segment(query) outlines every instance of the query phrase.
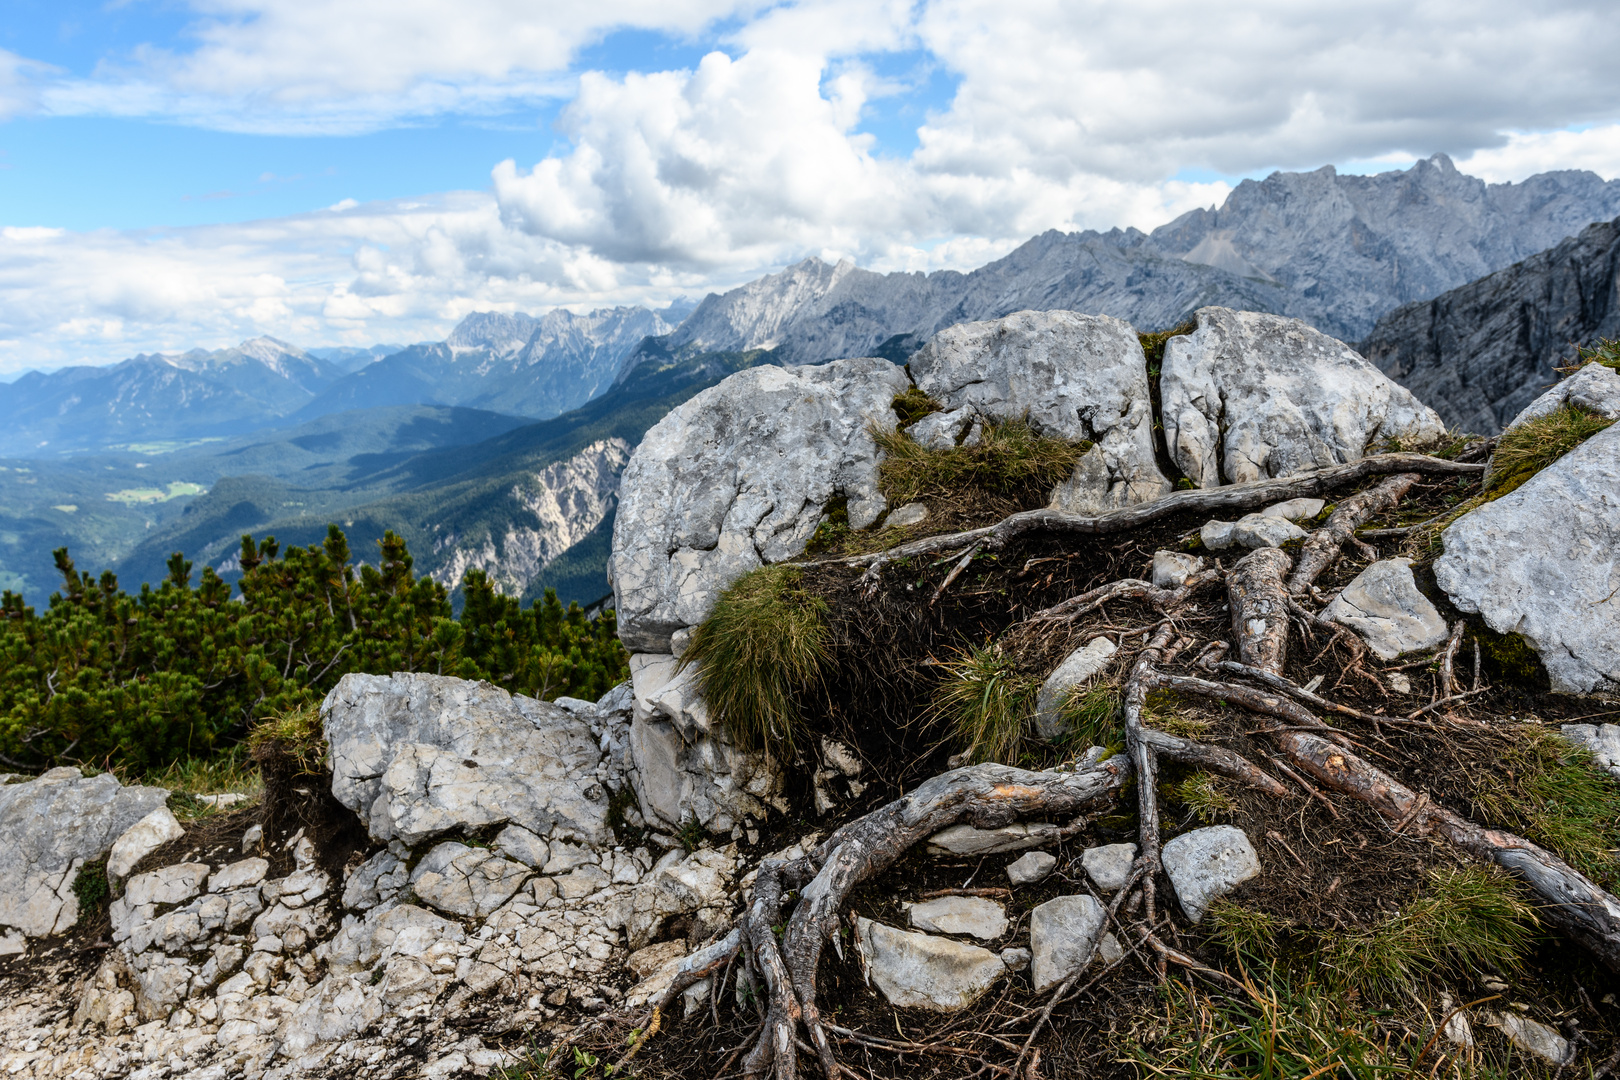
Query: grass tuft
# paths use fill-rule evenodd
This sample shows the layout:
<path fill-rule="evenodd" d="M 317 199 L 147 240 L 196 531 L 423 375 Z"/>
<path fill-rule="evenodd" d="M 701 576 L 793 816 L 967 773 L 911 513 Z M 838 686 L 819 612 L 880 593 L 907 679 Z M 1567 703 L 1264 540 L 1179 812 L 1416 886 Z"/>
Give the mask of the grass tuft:
<path fill-rule="evenodd" d="M 1236 811 L 1237 804 L 1220 777 L 1199 770 L 1179 783 L 1171 786 L 1169 792 L 1172 799 L 1195 813 L 1205 824 L 1209 824 Z"/>
<path fill-rule="evenodd" d="M 934 694 L 930 711 L 937 722 L 948 726 L 953 743 L 975 763 L 993 761 L 1015 765 L 1038 688 L 1038 681 L 1020 670 L 1014 658 L 994 643 L 980 647 L 961 650 L 955 659 L 944 664 L 947 675 Z"/>
<path fill-rule="evenodd" d="M 285 756 L 296 765 L 298 772 L 309 775 L 323 775 L 328 769 L 328 747 L 323 733 L 319 704 L 311 702 L 296 706 L 264 718 L 248 734 L 247 745 L 253 759 L 261 761 L 270 756 Z"/>
<path fill-rule="evenodd" d="M 71 890 L 77 899 L 79 918 L 86 921 L 109 895 L 109 884 L 106 872 L 106 858 L 87 863 L 81 866 L 71 886 Z"/>
<path fill-rule="evenodd" d="M 1487 492 L 1507 494 L 1589 438 L 1607 428 L 1614 421 L 1575 406 L 1567 405 L 1551 413 L 1528 421 L 1503 434 L 1493 456 L 1491 474 L 1486 485 Z"/>
<path fill-rule="evenodd" d="M 1603 339 L 1591 346 L 1578 348 L 1576 362 L 1570 370 L 1575 370 L 1588 364 L 1595 363 L 1620 371 L 1620 340 L 1610 339 Z"/>
<path fill-rule="evenodd" d="M 892 407 L 902 427 L 909 425 L 932 413 L 942 411 L 942 404 L 913 385 L 893 399 Z"/>
<path fill-rule="evenodd" d="M 165 788 L 178 797 L 170 803 L 178 818 L 183 820 L 199 818 L 218 812 L 216 808 L 195 798 L 196 796 L 233 793 L 246 795 L 249 803 L 261 801 L 263 794 L 263 779 L 246 746 L 236 745 L 210 758 L 190 758 L 174 762 L 158 772 L 145 775 L 142 782 Z"/>
<path fill-rule="evenodd" d="M 1061 741 L 1066 745 L 1087 748 L 1097 745 L 1111 747 L 1123 745 L 1123 731 L 1119 723 L 1121 698 L 1118 690 L 1109 684 L 1080 684 L 1070 689 L 1060 710 L 1065 731 Z"/>
<path fill-rule="evenodd" d="M 721 593 L 710 616 L 696 628 L 681 665 L 697 664 L 703 697 L 721 719 L 733 743 L 748 751 L 767 749 L 790 757 L 802 722 L 797 696 L 818 682 L 828 655 L 827 630 L 823 619 L 827 603 L 802 587 L 802 571 L 790 565 L 765 566 L 742 577 Z"/>
<path fill-rule="evenodd" d="M 1090 444 L 1075 444 L 1036 434 L 1025 420 L 985 420 L 978 445 L 936 450 L 927 449 L 902 431 L 874 431 L 874 437 L 885 456 L 880 466 L 880 483 L 883 493 L 896 505 L 923 499 L 959 500 L 965 489 L 974 488 L 996 494 L 1012 494 L 1033 486 L 1052 486 L 1067 478 Z"/>
<path fill-rule="evenodd" d="M 1528 725 L 1515 729 L 1513 742 L 1500 754 L 1498 769 L 1482 777 L 1473 797 L 1486 818 L 1501 822 L 1546 847 L 1610 891 L 1620 887 L 1620 871 L 1613 854 L 1620 845 L 1620 786 L 1596 764 L 1589 751 L 1546 729 Z"/>
<path fill-rule="evenodd" d="M 1237 903 L 1228 899 L 1219 899 L 1210 908 L 1208 914 L 1214 939 L 1230 952 L 1250 960 L 1268 961 L 1277 957 L 1283 934 L 1290 928 L 1284 920 L 1269 913 Z"/>

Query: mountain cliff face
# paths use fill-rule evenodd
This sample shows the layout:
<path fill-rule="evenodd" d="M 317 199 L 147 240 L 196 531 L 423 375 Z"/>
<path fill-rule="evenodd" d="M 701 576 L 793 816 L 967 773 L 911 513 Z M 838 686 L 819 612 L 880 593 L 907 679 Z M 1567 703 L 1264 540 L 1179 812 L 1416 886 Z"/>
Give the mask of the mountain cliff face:
<path fill-rule="evenodd" d="M 998 318 L 1014 311 L 1062 309 L 1119 317 L 1142 329 L 1166 328 L 1207 304 L 1290 315 L 1349 341 L 1367 334 L 1379 316 L 1404 303 L 1426 299 L 1549 248 L 1593 221 L 1620 214 L 1620 184 L 1586 172 L 1547 172 L 1517 184 L 1489 184 L 1458 172 L 1443 154 L 1405 170 L 1372 176 L 1339 176 L 1331 166 L 1309 173 L 1276 173 L 1262 181 L 1244 181 L 1219 209 L 1193 211 L 1147 235 L 1135 229 L 1037 236 L 1001 260 L 966 274 L 956 272 L 876 274 L 846 262 L 833 266 L 814 258 L 720 295 L 710 295 L 662 346 L 666 351 L 771 348 L 788 363 L 877 353 L 899 359 L 954 322 Z M 625 370 L 655 352 L 638 351 L 626 360 Z"/>
<path fill-rule="evenodd" d="M 342 376 L 339 369 L 299 348 L 263 336 L 232 348 L 209 352 L 199 349 L 177 355 L 143 354 L 109 367 L 72 367 L 48 375 L 31 372 L 7 386 L 0 386 L 0 408 L 10 421 L 0 433 L 0 454 L 26 455 L 106 447 L 135 442 L 157 442 L 220 434 L 245 426 L 254 427 L 298 409 Z"/>
<path fill-rule="evenodd" d="M 1589 226 L 1578 235 L 1508 268 L 1427 301 L 1406 305 L 1384 316 L 1359 348 L 1364 356 L 1439 412 L 1448 425 L 1473 432 L 1494 433 L 1557 379 L 1555 368 L 1568 363 L 1576 346 L 1620 336 L 1620 219 Z"/>

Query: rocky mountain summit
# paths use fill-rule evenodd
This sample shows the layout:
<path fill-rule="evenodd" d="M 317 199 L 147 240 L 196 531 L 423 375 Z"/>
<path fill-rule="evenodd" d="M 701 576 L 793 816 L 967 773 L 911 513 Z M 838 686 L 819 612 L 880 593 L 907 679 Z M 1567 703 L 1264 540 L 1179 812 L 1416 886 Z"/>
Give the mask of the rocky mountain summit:
<path fill-rule="evenodd" d="M 0 1069 L 19 1077 L 839 1076 L 852 1061 L 874 1076 L 1258 1075 L 1269 1061 L 1282 1076 L 1370 1062 L 1393 1075 L 1595 1073 L 1620 1040 L 1607 995 L 1620 989 L 1618 728 L 1588 722 L 1618 707 L 1619 375 L 1602 363 L 1574 372 L 1492 438 L 1449 436 L 1437 415 L 1338 340 L 1281 316 L 1205 307 L 1187 333 L 1143 336 L 1111 317 L 1031 310 L 938 334 L 907 371 L 876 358 L 740 370 L 674 408 L 646 434 L 625 468 L 611 562 L 632 678 L 595 702 L 517 698 L 488 684 L 432 674 L 347 675 L 325 699 L 307 745 L 263 744 L 263 805 L 178 818 L 162 792 L 64 768 L 0 783 L 0 826 L 20 837 L 0 879 Z"/>

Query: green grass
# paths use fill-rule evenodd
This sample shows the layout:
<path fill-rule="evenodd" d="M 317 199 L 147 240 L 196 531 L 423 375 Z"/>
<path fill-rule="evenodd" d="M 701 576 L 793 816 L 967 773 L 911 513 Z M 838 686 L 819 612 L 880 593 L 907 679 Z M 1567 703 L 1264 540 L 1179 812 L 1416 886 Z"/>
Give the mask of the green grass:
<path fill-rule="evenodd" d="M 1486 486 L 1488 493 L 1505 494 L 1519 487 L 1540 471 L 1572 450 L 1582 442 L 1608 427 L 1613 421 L 1575 406 L 1567 405 L 1551 413 L 1528 421 L 1502 434 L 1492 460 L 1492 471 Z"/>
<path fill-rule="evenodd" d="M 897 505 L 921 499 L 958 500 L 971 488 L 995 494 L 1013 494 L 1032 486 L 1052 486 L 1069 476 L 1080 457 L 1090 446 L 1037 435 L 1025 420 L 986 420 L 978 444 L 931 451 L 902 431 L 874 431 L 874 437 L 886 456 L 880 466 L 880 485 L 885 495 Z"/>
<path fill-rule="evenodd" d="M 893 399 L 892 406 L 901 427 L 908 426 L 926 415 L 943 410 L 941 404 L 913 385 Z"/>
<path fill-rule="evenodd" d="M 1591 363 L 1596 363 L 1620 371 L 1620 340 L 1604 339 L 1589 347 L 1578 348 L 1576 368 Z"/>
<path fill-rule="evenodd" d="M 1193 811 L 1206 825 L 1233 813 L 1238 806 L 1221 779 L 1209 773 L 1200 771 L 1193 774 L 1170 788 L 1170 795 L 1177 802 Z"/>
<path fill-rule="evenodd" d="M 295 761 L 300 772 L 311 775 L 321 775 L 326 771 L 328 747 L 324 737 L 318 703 L 306 703 L 265 718 L 250 731 L 247 742 L 250 753 L 257 759 L 265 752 L 278 751 Z"/>
<path fill-rule="evenodd" d="M 106 858 L 81 865 L 70 889 L 77 899 L 79 916 L 83 919 L 91 915 L 96 909 L 109 895 L 109 884 L 106 873 Z"/>
<path fill-rule="evenodd" d="M 1613 852 L 1620 847 L 1620 785 L 1597 766 L 1590 752 L 1545 729 L 1527 725 L 1514 730 L 1514 741 L 1499 757 L 1498 768 L 1482 777 L 1474 799 L 1488 819 L 1502 823 L 1545 846 L 1611 892 L 1620 886 L 1620 867 Z"/>
<path fill-rule="evenodd" d="M 1060 710 L 1065 730 L 1062 742 L 1078 748 L 1088 748 L 1095 745 L 1112 747 L 1123 744 L 1123 732 L 1119 724 L 1120 695 L 1117 689 L 1105 684 L 1081 684 L 1070 689 Z"/>
<path fill-rule="evenodd" d="M 995 644 L 961 650 L 955 658 L 943 665 L 947 674 L 934 694 L 930 709 L 935 722 L 946 727 L 953 744 L 974 762 L 1017 763 L 1027 721 L 1032 712 L 1039 681 L 1020 670 L 1014 658 Z"/>
<path fill-rule="evenodd" d="M 720 717 L 733 743 L 747 750 L 769 749 L 790 756 L 803 722 L 797 697 L 818 682 L 828 655 L 828 634 L 824 619 L 826 602 L 802 587 L 802 570 L 789 564 L 763 567 L 740 578 L 720 595 L 711 614 L 694 632 L 681 665 L 697 664 L 702 692 L 710 710 Z"/>
<path fill-rule="evenodd" d="M 245 746 L 237 745 L 206 759 L 195 757 L 173 762 L 161 771 L 147 774 L 141 782 L 165 788 L 172 791 L 171 808 L 180 820 L 192 820 L 260 801 L 263 795 L 262 775 Z M 241 794 L 247 796 L 247 801 L 232 807 L 219 808 L 199 800 L 196 795 Z"/>

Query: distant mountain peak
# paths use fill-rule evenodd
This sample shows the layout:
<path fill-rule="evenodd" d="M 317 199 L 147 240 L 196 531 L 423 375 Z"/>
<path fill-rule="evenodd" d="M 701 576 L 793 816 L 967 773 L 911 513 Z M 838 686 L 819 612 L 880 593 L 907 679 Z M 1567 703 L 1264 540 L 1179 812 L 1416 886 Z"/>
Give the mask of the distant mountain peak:
<path fill-rule="evenodd" d="M 504 357 L 521 351 L 536 330 L 539 320 L 525 313 L 503 313 L 490 311 L 472 313 L 463 318 L 444 340 L 453 354 L 473 350 L 488 350 Z"/>

